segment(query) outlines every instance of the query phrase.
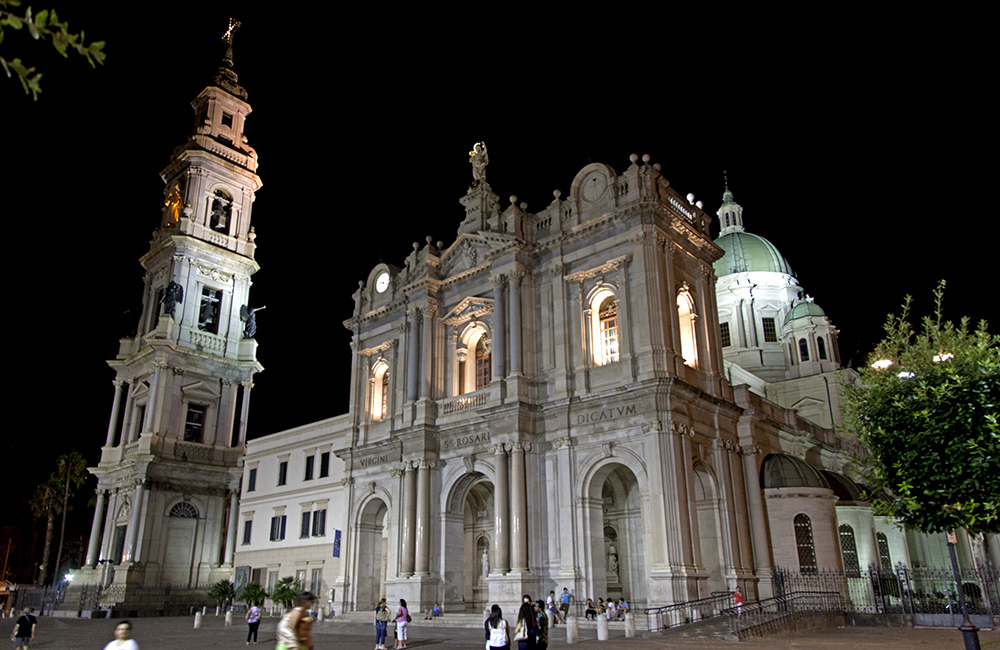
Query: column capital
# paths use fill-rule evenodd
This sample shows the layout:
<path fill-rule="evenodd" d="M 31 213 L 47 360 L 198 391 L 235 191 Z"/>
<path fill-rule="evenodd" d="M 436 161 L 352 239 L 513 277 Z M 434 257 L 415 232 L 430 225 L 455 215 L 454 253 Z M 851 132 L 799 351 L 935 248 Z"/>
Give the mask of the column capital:
<path fill-rule="evenodd" d="M 498 274 L 490 277 L 490 282 L 494 288 L 499 289 L 503 288 L 508 282 L 507 276 L 504 274 Z"/>
<path fill-rule="evenodd" d="M 519 284 L 523 278 L 527 275 L 527 271 L 525 267 L 519 265 L 515 265 L 514 269 L 509 273 L 509 277 L 512 282 Z"/>
<path fill-rule="evenodd" d="M 432 459 L 420 459 L 414 462 L 415 468 L 420 469 L 435 469 L 437 462 Z"/>
<path fill-rule="evenodd" d="M 565 436 L 552 441 L 553 448 L 557 450 L 566 448 L 570 448 L 572 445 L 572 440 L 569 436 Z"/>
<path fill-rule="evenodd" d="M 490 449 L 494 455 L 501 455 L 506 453 L 507 448 L 505 443 L 497 443 L 499 444 L 490 445 Z"/>
<path fill-rule="evenodd" d="M 531 446 L 530 442 L 524 441 L 514 441 L 506 444 L 510 452 L 530 452 Z"/>
<path fill-rule="evenodd" d="M 739 447 L 739 452 L 741 456 L 748 457 L 756 456 L 762 452 L 761 448 L 754 444 L 749 445 L 744 445 Z"/>
<path fill-rule="evenodd" d="M 341 480 L 341 486 L 346 487 L 352 486 L 354 483 L 354 478 L 352 477 L 346 477 Z"/>
<path fill-rule="evenodd" d="M 251 390 L 254 386 L 253 382 L 249 380 L 241 382 L 240 382 L 243 387 L 247 391 Z"/>
<path fill-rule="evenodd" d="M 121 388 L 121 386 L 127 384 L 127 380 L 117 379 L 117 378 L 111 381 L 116 390 Z"/>
<path fill-rule="evenodd" d="M 668 420 L 666 424 L 667 431 L 682 437 L 688 436 L 689 437 L 694 437 L 694 432 L 693 427 L 685 423 L 674 421 L 676 420 Z"/>
<path fill-rule="evenodd" d="M 426 318 L 433 318 L 437 312 L 438 304 L 436 300 L 428 298 L 426 304 L 420 308 Z"/>

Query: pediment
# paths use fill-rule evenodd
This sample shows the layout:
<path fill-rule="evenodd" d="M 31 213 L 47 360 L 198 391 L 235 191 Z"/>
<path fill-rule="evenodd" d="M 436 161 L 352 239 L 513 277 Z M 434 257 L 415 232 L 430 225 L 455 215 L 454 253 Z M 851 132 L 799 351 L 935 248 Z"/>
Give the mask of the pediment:
<path fill-rule="evenodd" d="M 493 313 L 494 303 L 493 299 L 478 297 L 468 297 L 463 300 L 445 315 L 443 322 L 452 326 L 456 326 L 473 319 L 478 319 Z"/>
<path fill-rule="evenodd" d="M 208 382 L 202 381 L 197 381 L 181 386 L 181 395 L 186 399 L 197 400 L 207 400 L 212 401 L 217 400 L 220 396 L 220 391 L 218 386 Z"/>
<path fill-rule="evenodd" d="M 463 233 L 441 257 L 441 277 L 446 278 L 479 267 L 485 263 L 485 255 L 491 248 L 487 241 L 480 237 Z"/>

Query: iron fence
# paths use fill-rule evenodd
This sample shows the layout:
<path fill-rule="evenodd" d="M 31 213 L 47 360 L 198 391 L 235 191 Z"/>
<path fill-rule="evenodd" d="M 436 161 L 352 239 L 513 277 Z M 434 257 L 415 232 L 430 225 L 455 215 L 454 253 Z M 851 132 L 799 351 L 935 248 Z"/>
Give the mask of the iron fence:
<path fill-rule="evenodd" d="M 95 585 L 62 585 L 47 587 L 20 584 L 13 592 L 14 612 L 30 606 L 44 615 L 52 615 L 57 612 L 72 616 L 87 617 L 128 616 L 162 616 L 187 614 L 194 608 L 198 609 L 216 604 L 206 596 L 210 587 L 194 588 L 165 585 L 148 587 L 114 584 L 102 587 Z"/>
<path fill-rule="evenodd" d="M 808 617 L 814 617 L 818 614 L 842 614 L 848 610 L 850 604 L 840 591 L 801 591 L 726 609 L 723 613 L 729 616 L 731 637 L 741 640 L 754 636 L 767 636 L 772 634 L 794 630 L 797 620 Z"/>
<path fill-rule="evenodd" d="M 728 592 L 722 592 L 707 598 L 655 608 L 644 609 L 643 611 L 646 616 L 648 629 L 653 632 L 717 616 L 728 608 L 733 607 L 734 603 L 733 595 Z"/>

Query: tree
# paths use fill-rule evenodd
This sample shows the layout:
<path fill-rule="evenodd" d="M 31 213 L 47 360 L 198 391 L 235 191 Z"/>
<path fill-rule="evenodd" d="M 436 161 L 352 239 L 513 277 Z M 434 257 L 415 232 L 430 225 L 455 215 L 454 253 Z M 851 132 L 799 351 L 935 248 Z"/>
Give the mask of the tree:
<path fill-rule="evenodd" d="M 235 597 L 235 590 L 233 584 L 225 579 L 212 585 L 207 595 L 211 599 L 215 600 L 217 604 L 220 608 L 231 604 Z"/>
<path fill-rule="evenodd" d="M 291 607 L 295 602 L 298 595 L 301 591 L 301 587 L 294 577 L 289 576 L 278 581 L 271 596 L 272 601 L 280 604 L 286 609 Z"/>
<path fill-rule="evenodd" d="M 0 0 L 0 44 L 4 39 L 4 27 L 9 27 L 14 30 L 26 29 L 34 40 L 50 40 L 55 49 L 64 57 L 68 57 L 68 52 L 72 50 L 85 57 L 92 67 L 103 63 L 106 56 L 103 50 L 105 43 L 100 41 L 85 45 L 85 36 L 83 30 L 78 34 L 70 33 L 68 23 L 59 21 L 55 10 L 43 10 L 33 15 L 30 5 L 23 13 L 16 13 L 10 9 L 21 6 L 20 0 Z M 27 68 L 20 58 L 10 60 L 0 57 L 0 66 L 9 78 L 16 72 L 26 93 L 31 93 L 36 102 L 41 91 L 40 84 L 41 74 L 33 67 Z"/>
<path fill-rule="evenodd" d="M 49 561 L 54 534 L 54 522 L 57 515 L 62 514 L 61 531 L 54 569 L 58 572 L 61 561 L 65 532 L 65 522 L 70 499 L 85 482 L 88 476 L 86 459 L 78 452 L 61 455 L 57 460 L 57 469 L 46 482 L 39 486 L 32 501 L 32 508 L 35 516 L 47 518 L 45 541 L 38 580 L 39 584 L 46 582 L 49 570 Z"/>
<path fill-rule="evenodd" d="M 899 518 L 907 527 L 930 533 L 966 528 L 970 533 L 1000 533 L 1000 378 L 1000 337 L 989 335 L 985 320 L 972 332 L 966 317 L 957 324 L 942 320 L 943 280 L 935 291 L 935 314 L 924 318 L 919 332 L 910 323 L 911 296 L 905 299 L 901 316 L 889 315 L 885 325 L 886 336 L 876 348 L 858 383 L 847 388 L 847 417 L 870 454 L 863 478 L 877 512 Z"/>
<path fill-rule="evenodd" d="M 254 603 L 258 604 L 262 604 L 269 596 L 259 583 L 255 582 L 251 582 L 244 587 L 239 599 L 249 605 Z"/>

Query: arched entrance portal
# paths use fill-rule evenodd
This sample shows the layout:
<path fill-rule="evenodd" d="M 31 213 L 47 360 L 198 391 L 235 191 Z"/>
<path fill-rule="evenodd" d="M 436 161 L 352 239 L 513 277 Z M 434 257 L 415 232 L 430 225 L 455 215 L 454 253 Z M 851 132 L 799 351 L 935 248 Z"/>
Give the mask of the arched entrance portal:
<path fill-rule="evenodd" d="M 591 553 L 593 560 L 593 593 L 595 597 L 626 598 L 633 610 L 645 605 L 647 600 L 645 555 L 643 545 L 643 522 L 640 489 L 635 475 L 626 465 L 611 463 L 600 468 L 595 474 L 591 482 L 589 491 L 592 505 L 590 509 Z"/>
<path fill-rule="evenodd" d="M 356 610 L 373 610 L 385 592 L 385 585 L 388 553 L 387 506 L 381 499 L 376 498 L 369 501 L 363 508 L 359 516 L 357 529 L 358 559 L 355 606 Z"/>
<path fill-rule="evenodd" d="M 708 597 L 713 591 L 728 591 L 725 573 L 725 565 L 723 557 L 723 538 L 721 532 L 721 512 L 718 494 L 714 477 L 706 466 L 700 463 L 694 466 L 695 485 L 694 494 L 697 511 L 699 547 L 702 566 L 708 575 L 707 585 L 703 584 L 700 590 L 702 597 Z"/>
<path fill-rule="evenodd" d="M 445 587 L 444 602 L 446 611 L 480 613 L 489 603 L 489 592 L 486 578 L 492 565 L 492 541 L 494 526 L 494 488 L 492 482 L 483 474 L 475 472 L 465 475 L 455 484 L 445 513 L 444 554 L 443 558 Z"/>

